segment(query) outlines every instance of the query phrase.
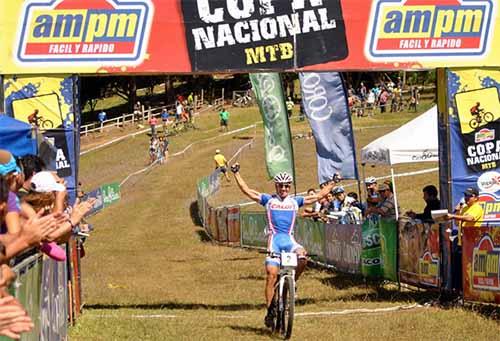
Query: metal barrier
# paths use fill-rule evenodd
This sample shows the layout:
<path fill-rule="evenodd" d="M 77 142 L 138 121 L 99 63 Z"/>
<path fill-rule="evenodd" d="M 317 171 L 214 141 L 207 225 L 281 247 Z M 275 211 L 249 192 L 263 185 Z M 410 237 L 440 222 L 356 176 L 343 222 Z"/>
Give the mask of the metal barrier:
<path fill-rule="evenodd" d="M 33 329 L 30 333 L 23 333 L 21 337 L 23 341 L 34 340 L 32 341 L 45 340 L 49 341 L 56 340 L 64 340 L 67 338 L 68 322 L 68 300 L 67 271 L 66 262 L 58 262 L 43 256 L 40 252 L 23 260 L 12 268 L 18 277 L 9 290 L 25 309 L 35 325 Z M 4 337 L 0 337 L 0 340 L 11 340 L 8 338 Z"/>

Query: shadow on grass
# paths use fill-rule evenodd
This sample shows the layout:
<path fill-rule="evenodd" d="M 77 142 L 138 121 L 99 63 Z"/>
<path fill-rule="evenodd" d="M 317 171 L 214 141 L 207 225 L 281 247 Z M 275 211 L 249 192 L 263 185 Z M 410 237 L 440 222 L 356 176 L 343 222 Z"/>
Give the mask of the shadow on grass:
<path fill-rule="evenodd" d="M 264 303 L 259 303 L 251 304 L 247 303 L 233 304 L 210 304 L 192 303 L 170 302 L 163 302 L 165 303 L 143 304 L 97 304 L 85 305 L 85 309 L 90 310 L 109 310 L 130 309 L 153 310 L 161 310 L 165 309 L 172 310 L 203 310 L 226 311 L 237 311 L 260 310 L 264 311 L 266 307 Z M 325 300 L 310 299 L 307 298 L 303 299 L 298 299 L 295 304 L 299 306 L 309 304 L 315 304 Z"/>
<path fill-rule="evenodd" d="M 233 139 L 244 140 L 250 140 L 254 138 L 251 136 L 234 136 Z"/>
<path fill-rule="evenodd" d="M 203 229 L 199 229 L 195 232 L 197 233 L 199 238 L 200 238 L 200 241 L 206 243 L 210 243 L 212 241 L 210 237 L 207 232 Z"/>
<path fill-rule="evenodd" d="M 324 285 L 332 287 L 338 290 L 347 290 L 346 295 L 338 298 L 340 300 L 344 300 L 346 299 L 353 300 L 384 302 L 382 301 L 389 302 L 410 301 L 422 303 L 437 299 L 439 297 L 439 293 L 425 290 L 412 290 L 404 289 L 400 290 L 396 287 L 392 288 L 386 288 L 384 281 L 368 280 L 361 276 L 341 273 L 336 273 L 334 276 L 326 278 L 320 280 Z M 357 288 L 366 289 L 365 293 L 350 294 L 348 290 L 352 288 Z"/>
<path fill-rule="evenodd" d="M 488 319 L 490 319 L 496 321 L 500 321 L 500 306 L 486 304 L 466 303 L 465 303 L 463 307 L 463 309 L 467 310 L 480 315 Z"/>
<path fill-rule="evenodd" d="M 272 338 L 274 337 L 273 336 L 268 328 L 260 328 L 248 326 L 229 326 L 231 329 L 240 333 L 244 333 L 253 335 L 268 336 Z M 274 338 L 278 338 L 277 334 Z"/>
<path fill-rule="evenodd" d="M 203 227 L 203 225 L 201 219 L 199 215 L 199 209 L 197 201 L 193 201 L 190 205 L 189 209 L 190 213 L 190 216 L 192 221 L 195 226 Z"/>
<path fill-rule="evenodd" d="M 237 279 L 242 280 L 248 280 L 263 281 L 265 280 L 264 276 L 249 275 L 247 276 L 241 276 Z"/>
<path fill-rule="evenodd" d="M 167 309 L 170 310 L 204 310 L 227 311 L 263 310 L 265 309 L 265 303 L 253 304 L 247 304 L 243 303 L 239 304 L 209 304 L 191 303 L 169 302 L 164 303 L 148 304 L 100 304 L 86 305 L 85 308 L 88 309 L 111 310 L 128 309 L 157 310 Z"/>

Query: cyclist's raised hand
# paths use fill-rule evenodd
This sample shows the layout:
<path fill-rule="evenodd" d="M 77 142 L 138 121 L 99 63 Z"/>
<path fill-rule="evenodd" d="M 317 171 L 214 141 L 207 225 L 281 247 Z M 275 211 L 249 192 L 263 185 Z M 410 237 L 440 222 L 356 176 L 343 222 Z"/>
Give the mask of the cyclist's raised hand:
<path fill-rule="evenodd" d="M 231 166 L 231 170 L 234 174 L 235 173 L 239 172 L 240 168 L 240 167 L 239 163 L 236 163 Z"/>

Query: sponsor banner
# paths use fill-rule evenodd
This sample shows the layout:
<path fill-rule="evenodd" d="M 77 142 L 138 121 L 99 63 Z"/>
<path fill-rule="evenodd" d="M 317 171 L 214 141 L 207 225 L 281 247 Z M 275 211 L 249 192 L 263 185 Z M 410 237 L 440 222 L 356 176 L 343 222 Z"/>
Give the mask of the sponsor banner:
<path fill-rule="evenodd" d="M 237 71 L 317 70 L 327 71 L 425 69 L 459 66 L 471 67 L 475 65 L 496 66 L 500 57 L 500 49 L 493 44 L 493 38 L 499 34 L 500 23 L 497 19 L 498 0 L 390 0 L 344 1 L 339 0 L 295 1 L 248 0 L 235 1 L 215 0 L 138 0 L 132 1 L 110 0 L 10 0 L 0 2 L 0 39 L 4 47 L 0 52 L 0 74 L 115 73 L 173 73 Z"/>
<path fill-rule="evenodd" d="M 10 291 L 23 307 L 32 319 L 34 326 L 31 332 L 23 335 L 23 340 L 39 340 L 39 334 L 42 329 L 42 324 L 44 321 L 37 317 L 41 317 L 41 306 L 42 292 L 41 287 L 42 269 L 43 265 L 42 256 L 34 255 L 24 260 L 19 264 L 16 265 L 13 269 L 17 276 L 15 283 L 10 287 Z M 61 285 L 65 286 L 65 281 Z M 7 339 L 6 337 L 2 337 L 2 339 Z"/>
<path fill-rule="evenodd" d="M 322 262 L 325 262 L 325 226 L 323 222 L 316 221 L 309 219 L 297 218 L 294 232 L 294 236 L 297 242 L 303 246 L 307 251 L 310 254 L 314 255 L 314 259 L 317 259 Z"/>
<path fill-rule="evenodd" d="M 68 308 L 67 304 L 68 300 L 67 283 L 67 268 L 65 262 L 58 262 L 46 257 L 43 261 L 43 265 L 41 285 L 41 313 L 40 317 L 41 321 L 41 340 L 63 340 L 67 338 L 68 320 Z"/>
<path fill-rule="evenodd" d="M 257 99 L 264 124 L 265 142 L 266 164 L 269 177 L 272 178 L 280 172 L 285 171 L 294 176 L 294 169 L 293 150 L 291 141 L 291 137 L 283 90 L 280 75 L 276 73 L 259 73 L 257 74 L 251 74 L 250 77 Z"/>
<path fill-rule="evenodd" d="M 75 149 L 75 131 L 71 129 L 69 130 L 52 129 L 44 131 L 38 145 L 38 154 L 44 162 L 48 170 L 57 172 L 57 175 L 65 180 L 67 184 L 67 188 L 70 195 L 70 199 L 73 200 L 76 194 L 77 174 L 77 163 Z"/>
<path fill-rule="evenodd" d="M 91 198 L 95 199 L 95 203 L 90 211 L 86 216 L 91 216 L 101 211 L 104 207 L 104 199 L 103 195 L 102 190 L 101 188 L 97 188 L 97 189 L 90 192 L 86 193 L 82 200 L 85 201 Z"/>
<path fill-rule="evenodd" d="M 228 207 L 227 210 L 227 216 L 228 236 L 228 241 L 231 242 L 240 242 L 240 207 L 238 206 L 234 206 L 232 207 Z"/>
<path fill-rule="evenodd" d="M 209 206 L 208 209 L 208 225 L 207 229 L 212 238 L 216 240 L 219 240 L 219 230 L 217 224 L 218 223 L 217 218 L 217 214 L 216 209 Z"/>
<path fill-rule="evenodd" d="M 102 194 L 104 207 L 107 207 L 116 202 L 119 201 L 121 196 L 120 191 L 120 185 L 117 183 L 112 183 L 110 184 L 106 184 L 102 186 L 101 187 Z"/>
<path fill-rule="evenodd" d="M 439 288 L 440 284 L 440 275 L 441 271 L 440 267 L 441 259 L 439 229 L 439 225 L 424 223 L 404 217 L 398 220 L 399 228 L 399 277 L 401 282 L 426 288 L 430 287 Z"/>
<path fill-rule="evenodd" d="M 366 219 L 362 226 L 362 240 L 361 263 L 361 271 L 364 277 L 382 277 L 383 273 L 382 266 L 380 239 L 379 220 L 377 216 L 373 215 Z"/>
<path fill-rule="evenodd" d="M 340 0 L 320 1 L 275 1 L 263 0 L 259 1 L 249 0 L 238 1 L 204 0 L 180 0 L 185 24 L 186 39 L 191 65 L 197 70 L 209 70 L 220 71 L 269 68 L 288 69 L 343 59 L 348 55 L 347 44 Z"/>
<path fill-rule="evenodd" d="M 383 277 L 392 281 L 398 281 L 397 268 L 397 221 L 392 220 L 379 219 L 380 243 L 380 248 L 382 264 Z"/>
<path fill-rule="evenodd" d="M 241 245 L 244 246 L 262 247 L 265 248 L 267 247 L 267 240 L 266 229 L 267 223 L 266 216 L 264 212 L 242 212 L 240 215 L 241 241 Z"/>
<path fill-rule="evenodd" d="M 499 137 L 500 131 L 500 70 L 494 69 L 462 69 L 458 70 L 448 70 L 446 74 L 448 90 L 449 151 L 451 158 L 449 173 L 451 174 L 451 202 L 449 206 L 453 208 L 462 200 L 464 190 L 468 187 L 475 187 L 479 189 L 480 195 L 480 202 L 484 210 L 483 224 L 498 224 L 500 220 L 500 141 Z"/>
<path fill-rule="evenodd" d="M 62 128 L 66 129 L 74 127 L 74 86 L 75 78 L 70 75 L 34 76 L 36 75 L 22 76 L 12 75 L 14 76 L 5 76 L 3 84 L 4 90 L 4 103 L 5 113 L 8 115 L 37 127 L 42 131 L 47 129 Z"/>
<path fill-rule="evenodd" d="M 355 274 L 359 274 L 361 271 L 361 252 L 362 250 L 361 225 L 355 224 L 325 224 L 325 256 L 327 264 L 330 264 L 340 271 Z"/>
<path fill-rule="evenodd" d="M 487 302 L 500 304 L 500 227 L 483 227 L 481 228 L 468 228 L 464 229 L 462 240 L 462 250 L 463 286 L 464 296 L 465 300 Z"/>
<path fill-rule="evenodd" d="M 208 177 L 208 195 L 214 195 L 220 188 L 220 170 L 215 170 L 215 171 L 211 173 Z"/>
<path fill-rule="evenodd" d="M 217 208 L 216 211 L 216 215 L 218 231 L 218 237 L 219 235 L 218 241 L 221 242 L 227 242 L 228 240 L 228 228 L 227 221 L 228 211 L 226 207 L 221 207 L 223 208 Z"/>
<path fill-rule="evenodd" d="M 57 171 L 58 175 L 66 180 L 71 202 L 75 199 L 78 173 L 79 135 L 77 131 L 78 127 L 75 122 L 75 110 L 79 110 L 74 100 L 78 97 L 77 88 L 78 77 L 66 74 L 54 76 L 43 76 L 30 75 L 22 76 L 12 75 L 4 77 L 3 81 L 4 93 L 4 105 L 6 114 L 35 127 L 42 133 L 43 139 L 39 139 L 39 155 L 44 159 L 50 170 Z"/>
<path fill-rule="evenodd" d="M 318 182 L 323 183 L 331 179 L 333 174 L 340 173 L 344 179 L 358 179 L 353 133 L 346 93 L 342 79 L 339 73 L 314 73 L 300 73 L 300 79 L 303 105 L 305 113 L 309 120 L 315 139 L 318 164 Z"/>

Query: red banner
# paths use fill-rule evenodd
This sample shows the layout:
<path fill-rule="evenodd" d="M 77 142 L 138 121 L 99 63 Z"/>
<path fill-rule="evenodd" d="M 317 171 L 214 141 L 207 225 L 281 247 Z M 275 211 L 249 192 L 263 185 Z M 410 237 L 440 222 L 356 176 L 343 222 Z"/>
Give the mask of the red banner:
<path fill-rule="evenodd" d="M 500 227 L 484 227 L 480 228 L 465 228 L 463 232 L 462 243 L 463 243 L 462 250 L 463 283 L 464 296 L 465 300 L 497 303 L 500 304 Z"/>

